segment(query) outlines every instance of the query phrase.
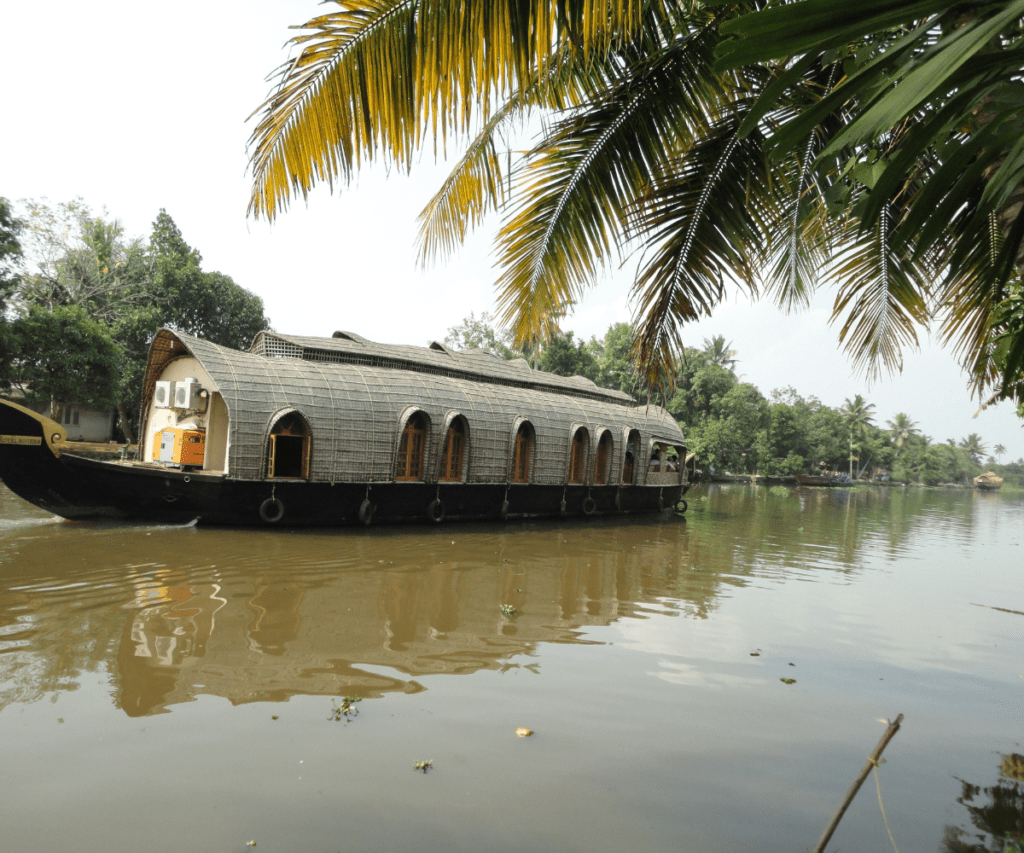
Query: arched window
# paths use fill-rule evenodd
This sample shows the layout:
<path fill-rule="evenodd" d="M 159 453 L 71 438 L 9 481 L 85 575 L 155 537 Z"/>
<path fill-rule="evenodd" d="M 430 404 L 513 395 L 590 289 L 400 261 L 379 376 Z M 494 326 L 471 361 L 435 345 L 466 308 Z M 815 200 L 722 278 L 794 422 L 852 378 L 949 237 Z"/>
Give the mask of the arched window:
<path fill-rule="evenodd" d="M 589 446 L 589 436 L 586 428 L 580 427 L 575 432 L 572 439 L 569 470 L 569 484 L 583 484 L 586 463 Z"/>
<path fill-rule="evenodd" d="M 417 412 L 409 418 L 402 432 L 399 448 L 395 480 L 402 481 L 418 481 L 423 479 L 423 466 L 426 443 L 426 419 L 422 413 Z"/>
<path fill-rule="evenodd" d="M 513 460 L 512 483 L 525 483 L 529 482 L 531 459 L 534 441 L 533 427 L 525 420 L 519 427 L 516 434 Z"/>
<path fill-rule="evenodd" d="M 656 443 L 651 446 L 649 469 L 649 473 L 660 473 L 663 469 L 663 460 L 665 451 L 663 445 Z"/>
<path fill-rule="evenodd" d="M 461 417 L 456 417 L 451 423 L 448 428 L 442 453 L 439 481 L 446 482 L 461 482 L 463 478 L 463 469 L 467 435 L 465 420 Z"/>
<path fill-rule="evenodd" d="M 636 471 L 636 458 L 640 442 L 640 435 L 638 431 L 634 430 L 629 432 L 627 439 L 624 458 L 622 476 L 622 483 L 628 485 L 634 484 Z"/>
<path fill-rule="evenodd" d="M 597 447 L 597 451 L 595 457 L 595 464 L 593 482 L 596 485 L 602 485 L 608 483 L 608 477 L 613 448 L 613 440 L 609 432 L 605 431 L 601 436 Z"/>
<path fill-rule="evenodd" d="M 280 418 L 273 426 L 269 439 L 267 477 L 272 478 L 297 479 L 308 479 L 309 475 L 311 442 L 308 428 L 304 419 L 296 412 L 292 412 Z"/>

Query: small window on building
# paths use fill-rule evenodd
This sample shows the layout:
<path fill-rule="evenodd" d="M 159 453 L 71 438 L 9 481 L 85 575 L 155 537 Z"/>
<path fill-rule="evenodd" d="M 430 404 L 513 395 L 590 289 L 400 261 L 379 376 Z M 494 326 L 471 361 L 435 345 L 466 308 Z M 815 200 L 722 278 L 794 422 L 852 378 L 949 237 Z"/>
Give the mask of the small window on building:
<path fill-rule="evenodd" d="M 589 447 L 589 436 L 587 430 L 581 426 L 573 436 L 571 448 L 569 472 L 569 484 L 579 484 L 583 482 L 587 455 Z"/>
<path fill-rule="evenodd" d="M 423 467 L 426 439 L 426 419 L 422 413 L 417 412 L 410 417 L 401 435 L 396 472 L 396 481 L 419 481 L 423 479 Z"/>
<path fill-rule="evenodd" d="M 613 447 L 613 441 L 610 433 L 606 431 L 602 435 L 597 448 L 595 463 L 593 483 L 596 485 L 603 485 L 607 483 L 609 470 Z"/>
<path fill-rule="evenodd" d="M 268 458 L 268 477 L 273 478 L 298 479 L 309 479 L 310 437 L 304 419 L 296 413 L 291 413 L 278 420 L 271 431 Z"/>
<path fill-rule="evenodd" d="M 529 482 L 531 458 L 534 440 L 532 426 L 527 422 L 523 422 L 518 429 L 515 439 L 512 482 L 517 483 L 525 483 Z"/>
<path fill-rule="evenodd" d="M 77 426 L 79 425 L 79 411 L 77 408 L 73 410 L 72 419 L 72 425 Z"/>
<path fill-rule="evenodd" d="M 439 480 L 445 482 L 460 482 L 463 478 L 463 462 L 466 444 L 466 429 L 464 420 L 460 417 L 454 419 L 448 429 L 443 450 Z"/>

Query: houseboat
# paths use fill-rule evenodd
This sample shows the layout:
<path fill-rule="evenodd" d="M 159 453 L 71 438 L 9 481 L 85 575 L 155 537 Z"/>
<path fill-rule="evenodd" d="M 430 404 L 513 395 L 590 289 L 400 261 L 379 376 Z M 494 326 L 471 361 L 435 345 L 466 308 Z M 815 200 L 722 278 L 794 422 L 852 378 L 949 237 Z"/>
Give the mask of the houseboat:
<path fill-rule="evenodd" d="M 1004 480 L 992 471 L 988 471 L 972 479 L 974 487 L 980 490 L 989 491 L 995 491 L 1000 489 Z"/>
<path fill-rule="evenodd" d="M 424 347 L 381 345 L 344 331 L 321 339 L 262 331 L 245 353 L 165 328 L 152 341 L 145 379 L 137 458 L 117 461 L 89 460 L 73 453 L 61 424 L 18 405 L 0 401 L 0 478 L 20 497 L 64 518 L 138 518 L 174 523 L 280 526 L 327 526 L 548 516 L 577 517 L 656 512 L 686 505 L 683 497 L 689 487 L 684 439 L 672 415 L 656 405 L 639 405 L 626 393 L 601 388 L 583 377 L 562 377 L 532 369 L 524 359 L 506 361 L 482 350 L 456 351 L 436 342 Z"/>

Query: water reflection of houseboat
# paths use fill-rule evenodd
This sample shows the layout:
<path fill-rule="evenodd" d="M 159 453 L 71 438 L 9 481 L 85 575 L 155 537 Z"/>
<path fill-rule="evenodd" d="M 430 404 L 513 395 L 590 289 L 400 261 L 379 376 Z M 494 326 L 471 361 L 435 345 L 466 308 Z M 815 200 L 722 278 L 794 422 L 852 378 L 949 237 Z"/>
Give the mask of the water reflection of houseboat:
<path fill-rule="evenodd" d="M 426 348 L 375 344 L 351 333 L 336 332 L 332 338 L 293 337 L 266 331 L 257 336 L 249 352 L 238 352 L 171 330 L 161 330 L 152 343 L 144 387 L 139 460 L 121 462 L 88 460 L 66 451 L 64 430 L 50 419 L 9 403 L 0 404 L 0 477 L 18 495 L 62 517 L 140 517 L 166 521 L 253 525 L 336 525 L 383 522 L 537 516 L 582 516 L 659 511 L 677 504 L 688 489 L 687 467 L 669 461 L 687 458 L 683 437 L 674 419 L 659 406 L 639 406 L 623 392 L 601 388 L 583 377 L 562 377 L 534 370 L 523 360 L 505 361 L 483 351 L 454 352 L 438 342 Z"/>
<path fill-rule="evenodd" d="M 670 605 L 674 612 L 702 619 L 713 608 L 720 581 L 716 573 L 694 573 L 633 544 L 660 530 L 660 554 L 678 553 L 686 542 L 685 526 L 637 519 L 620 524 L 596 524 L 584 541 L 578 534 L 561 550 L 543 525 L 512 534 L 484 532 L 478 535 L 490 546 L 451 548 L 447 539 L 417 539 L 414 564 L 382 568 L 375 557 L 389 552 L 379 537 L 347 537 L 356 553 L 339 572 L 323 573 L 298 563 L 254 574 L 234 566 L 206 577 L 179 569 L 146 567 L 127 578 L 135 591 L 135 606 L 108 611 L 122 623 L 116 648 L 117 704 L 131 716 L 158 713 L 202 695 L 216 695 L 238 704 L 259 701 L 284 701 L 296 695 L 373 697 L 422 691 L 426 677 L 531 667 L 538 645 L 589 642 L 586 629 L 630 618 L 649 618 L 651 606 L 666 607 L 667 595 L 683 596 Z M 206 536 L 235 535 L 211 530 Z"/>

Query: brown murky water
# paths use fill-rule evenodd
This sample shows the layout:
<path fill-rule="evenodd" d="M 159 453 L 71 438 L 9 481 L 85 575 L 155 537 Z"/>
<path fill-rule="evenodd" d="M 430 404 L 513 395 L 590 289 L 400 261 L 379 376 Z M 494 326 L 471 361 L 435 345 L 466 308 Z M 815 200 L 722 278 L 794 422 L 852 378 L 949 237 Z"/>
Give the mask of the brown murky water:
<path fill-rule="evenodd" d="M 255 840 L 260 851 L 797 851 L 811 848 L 891 717 L 906 715 L 878 776 L 886 815 L 900 853 L 938 850 L 963 827 L 965 844 L 991 840 L 991 801 L 1024 822 L 1024 785 L 1012 757 L 1024 752 L 1024 502 L 1011 496 L 965 492 L 796 490 L 731 486 L 691 492 L 689 518 L 298 533 L 57 522 L 0 489 L 0 851 L 244 851 Z M 892 850 L 871 777 L 829 845 L 832 850 Z"/>

